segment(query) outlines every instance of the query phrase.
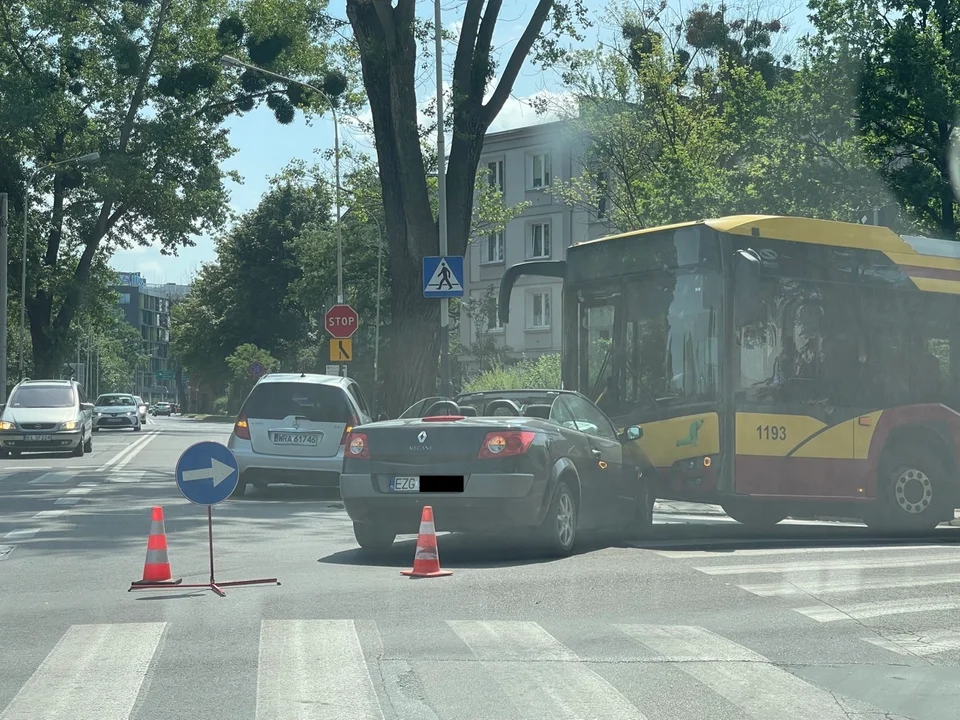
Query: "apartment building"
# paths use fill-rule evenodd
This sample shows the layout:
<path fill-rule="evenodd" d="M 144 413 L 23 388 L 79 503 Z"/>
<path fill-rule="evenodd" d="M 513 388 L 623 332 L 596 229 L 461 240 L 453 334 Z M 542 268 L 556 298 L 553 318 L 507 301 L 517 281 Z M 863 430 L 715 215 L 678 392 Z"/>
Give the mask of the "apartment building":
<path fill-rule="evenodd" d="M 468 247 L 465 259 L 465 295 L 478 303 L 492 291 L 496 292 L 505 268 L 526 260 L 556 260 L 565 258 L 566 250 L 573 243 L 609 234 L 614 230 L 597 212 L 573 208 L 552 195 L 548 190 L 558 182 L 565 182 L 582 175 L 583 165 L 577 148 L 583 146 L 573 138 L 566 123 L 559 121 L 488 134 L 485 139 L 480 168 L 488 168 L 487 181 L 498 184 L 507 207 L 525 202 L 530 204 L 500 232 L 473 238 Z M 506 350 L 507 357 L 515 359 L 561 352 L 561 280 L 549 278 L 524 277 L 520 279 L 512 295 L 510 321 L 506 327 L 501 326 L 494 312 L 485 312 L 483 317 L 461 318 L 460 339 L 464 351 L 459 360 L 469 369 L 476 366 L 477 359 L 470 349 L 480 336 Z"/>
<path fill-rule="evenodd" d="M 186 295 L 190 286 L 172 284 L 158 285 L 149 285 L 139 273 L 119 273 L 118 285 L 119 305 L 127 322 L 140 332 L 142 343 L 142 352 L 149 357 L 148 366 L 137 371 L 134 393 L 149 401 L 176 400 L 177 392 L 173 365 L 169 362 L 170 314 L 172 303 Z"/>

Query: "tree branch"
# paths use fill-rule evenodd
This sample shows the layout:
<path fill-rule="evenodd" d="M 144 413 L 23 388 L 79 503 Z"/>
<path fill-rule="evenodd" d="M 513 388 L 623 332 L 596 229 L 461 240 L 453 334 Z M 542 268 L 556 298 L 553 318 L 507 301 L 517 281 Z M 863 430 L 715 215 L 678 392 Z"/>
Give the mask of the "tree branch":
<path fill-rule="evenodd" d="M 129 106 L 127 114 L 121 127 L 118 148 L 121 152 L 125 152 L 132 134 L 134 124 L 140 108 L 143 102 L 147 83 L 149 79 L 156 56 L 161 37 L 165 26 L 166 17 L 173 0 L 163 0 L 158 14 L 156 27 L 152 36 L 149 51 Z"/>
<path fill-rule="evenodd" d="M 453 89 L 455 96 L 459 92 L 465 92 L 469 85 L 470 76 L 474 61 L 474 49 L 484 0 L 468 0 L 465 10 L 455 58 L 452 80 Z"/>
<path fill-rule="evenodd" d="M 471 90 L 479 93 L 479 101 L 482 102 L 491 68 L 490 63 L 493 36 L 502 4 L 502 0 L 488 0 L 477 38 L 472 69 L 473 86 Z"/>
<path fill-rule="evenodd" d="M 554 0 L 540 0 L 528 24 L 513 50 L 499 83 L 491 98 L 483 107 L 486 125 L 492 122 L 505 103 L 535 41 L 540 34 L 543 26 L 554 4 Z"/>

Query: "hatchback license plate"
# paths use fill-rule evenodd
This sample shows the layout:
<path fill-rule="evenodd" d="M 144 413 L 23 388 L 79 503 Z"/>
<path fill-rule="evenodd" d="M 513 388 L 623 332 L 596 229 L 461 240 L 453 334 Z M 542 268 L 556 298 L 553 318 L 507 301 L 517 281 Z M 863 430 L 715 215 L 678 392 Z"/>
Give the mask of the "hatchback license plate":
<path fill-rule="evenodd" d="M 41 435 L 32 435 L 26 436 L 27 441 L 40 442 L 48 442 L 52 440 L 52 436 L 48 434 Z"/>
<path fill-rule="evenodd" d="M 319 443 L 319 436 L 315 434 L 279 433 L 273 433 L 273 443 L 277 445 L 299 445 L 311 447 L 316 447 Z"/>
<path fill-rule="evenodd" d="M 419 492 L 420 478 L 418 477 L 411 477 L 394 477 L 390 479 L 389 488 L 389 492 Z"/>

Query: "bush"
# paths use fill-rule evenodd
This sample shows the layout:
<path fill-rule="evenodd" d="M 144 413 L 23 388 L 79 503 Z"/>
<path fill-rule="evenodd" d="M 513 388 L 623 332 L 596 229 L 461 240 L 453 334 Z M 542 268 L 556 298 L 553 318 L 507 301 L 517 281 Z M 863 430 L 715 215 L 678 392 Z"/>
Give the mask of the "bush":
<path fill-rule="evenodd" d="M 227 396 L 215 398 L 213 405 L 213 414 L 218 415 L 228 415 L 229 413 L 228 408 L 229 400 Z"/>
<path fill-rule="evenodd" d="M 533 359 L 523 360 L 512 366 L 499 366 L 477 376 L 465 385 L 464 392 L 471 392 L 495 390 L 530 389 L 557 389 L 561 387 L 561 358 L 559 354 L 552 354 Z"/>

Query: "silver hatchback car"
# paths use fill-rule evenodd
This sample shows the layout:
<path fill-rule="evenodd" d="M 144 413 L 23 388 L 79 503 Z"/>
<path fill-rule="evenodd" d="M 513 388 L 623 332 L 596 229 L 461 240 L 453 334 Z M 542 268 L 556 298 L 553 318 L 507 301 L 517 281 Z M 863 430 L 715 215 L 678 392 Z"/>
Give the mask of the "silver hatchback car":
<path fill-rule="evenodd" d="M 16 456 L 23 452 L 70 451 L 76 457 L 92 451 L 92 415 L 93 405 L 89 403 L 83 389 L 75 380 L 25 380 L 14 388 L 7 403 L 0 407 L 0 456 L 12 455 Z"/>
<path fill-rule="evenodd" d="M 260 379 L 243 404 L 227 444 L 237 460 L 240 470 L 236 496 L 242 496 L 248 484 L 263 488 L 271 484 L 288 484 L 338 488 L 343 458 L 343 442 L 352 426 L 372 421 L 367 403 L 357 383 L 349 378 L 315 374 L 269 374 Z"/>

